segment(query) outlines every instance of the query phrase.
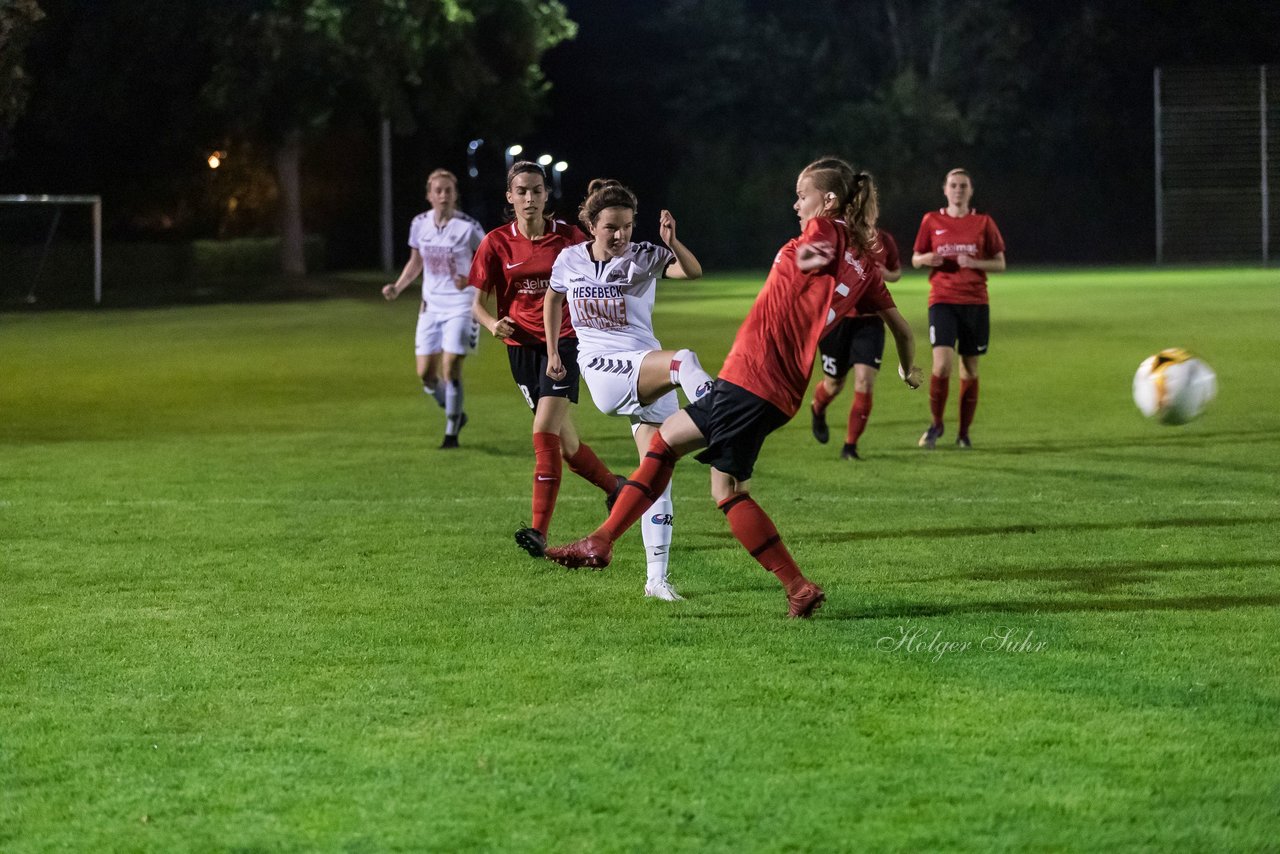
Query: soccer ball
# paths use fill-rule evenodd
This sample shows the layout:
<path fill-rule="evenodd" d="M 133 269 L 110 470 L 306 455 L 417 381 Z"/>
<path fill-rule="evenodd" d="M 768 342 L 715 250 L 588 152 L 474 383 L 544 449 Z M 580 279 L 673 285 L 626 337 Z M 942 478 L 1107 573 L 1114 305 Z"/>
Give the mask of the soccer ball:
<path fill-rule="evenodd" d="M 1133 380 L 1133 399 L 1139 409 L 1145 416 L 1155 418 L 1165 425 L 1182 425 L 1198 417 L 1214 398 L 1217 390 L 1216 375 L 1206 363 L 1180 348 L 1169 348 L 1143 360 Z"/>

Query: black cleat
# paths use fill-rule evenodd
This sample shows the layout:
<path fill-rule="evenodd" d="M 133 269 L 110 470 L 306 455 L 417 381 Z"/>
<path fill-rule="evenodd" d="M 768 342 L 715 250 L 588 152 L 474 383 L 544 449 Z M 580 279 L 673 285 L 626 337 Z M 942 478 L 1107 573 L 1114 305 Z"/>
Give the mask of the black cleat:
<path fill-rule="evenodd" d="M 451 435 L 446 435 L 439 449 L 457 449 L 460 447 L 457 435 L 449 436 Z"/>
<path fill-rule="evenodd" d="M 858 453 L 856 443 L 846 443 L 843 448 L 841 454 L 841 460 L 863 460 Z"/>
<path fill-rule="evenodd" d="M 812 419 L 811 428 L 814 438 L 821 444 L 828 444 L 830 436 L 829 430 L 824 413 L 819 413 L 811 407 L 811 413 Z"/>
<path fill-rule="evenodd" d="M 973 446 L 968 436 L 959 436 L 956 441 L 956 448 L 963 450 L 970 450 Z"/>
<path fill-rule="evenodd" d="M 540 558 L 544 556 L 546 548 L 546 539 L 544 534 L 535 528 L 527 527 L 518 530 L 514 536 L 516 544 L 526 551 L 531 557 Z"/>
<path fill-rule="evenodd" d="M 930 425 L 926 431 L 917 442 L 919 447 L 931 450 L 935 448 L 937 440 L 944 434 L 944 427 L 941 425 Z"/>

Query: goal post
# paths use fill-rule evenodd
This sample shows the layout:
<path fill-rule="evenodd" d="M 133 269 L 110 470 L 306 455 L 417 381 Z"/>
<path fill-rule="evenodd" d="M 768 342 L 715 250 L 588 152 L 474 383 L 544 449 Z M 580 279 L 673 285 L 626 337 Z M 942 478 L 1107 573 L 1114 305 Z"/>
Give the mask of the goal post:
<path fill-rule="evenodd" d="M 94 305 L 100 305 L 102 300 L 102 207 L 101 196 L 93 195 L 54 195 L 19 194 L 15 195 L 0 195 L 0 204 L 20 204 L 53 205 L 60 211 L 62 205 L 87 205 L 91 207 L 92 215 L 93 275 Z M 46 242 L 45 252 L 48 253 L 48 241 L 52 239 L 57 218 Z"/>

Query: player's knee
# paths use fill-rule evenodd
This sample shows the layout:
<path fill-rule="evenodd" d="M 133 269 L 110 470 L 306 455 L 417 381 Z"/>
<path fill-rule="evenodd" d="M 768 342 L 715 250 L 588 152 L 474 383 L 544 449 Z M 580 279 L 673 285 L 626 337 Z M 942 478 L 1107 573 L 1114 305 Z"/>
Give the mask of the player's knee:
<path fill-rule="evenodd" d="M 844 377 L 838 378 L 824 375 L 821 381 L 827 393 L 833 396 L 838 394 L 843 389 L 845 382 Z"/>

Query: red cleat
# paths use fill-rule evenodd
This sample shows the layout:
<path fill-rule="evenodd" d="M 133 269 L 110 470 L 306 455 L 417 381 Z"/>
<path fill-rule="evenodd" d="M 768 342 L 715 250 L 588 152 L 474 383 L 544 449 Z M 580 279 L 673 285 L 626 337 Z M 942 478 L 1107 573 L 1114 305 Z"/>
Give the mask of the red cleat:
<path fill-rule="evenodd" d="M 603 537 L 590 535 L 575 542 L 545 550 L 545 557 L 568 568 L 583 568 L 602 569 L 610 564 L 612 555 L 612 543 Z"/>
<path fill-rule="evenodd" d="M 788 617 L 793 618 L 807 618 L 812 616 L 825 600 L 825 594 L 822 589 L 810 581 L 804 580 L 794 591 L 786 593 L 789 606 Z"/>

